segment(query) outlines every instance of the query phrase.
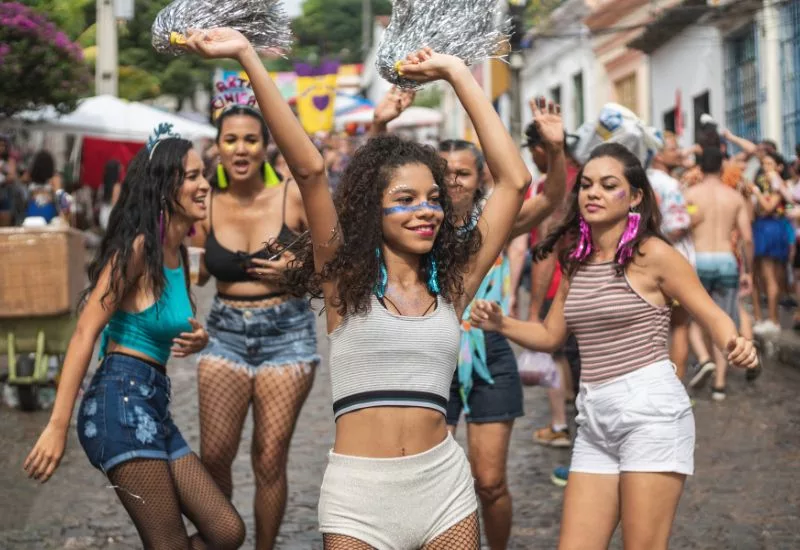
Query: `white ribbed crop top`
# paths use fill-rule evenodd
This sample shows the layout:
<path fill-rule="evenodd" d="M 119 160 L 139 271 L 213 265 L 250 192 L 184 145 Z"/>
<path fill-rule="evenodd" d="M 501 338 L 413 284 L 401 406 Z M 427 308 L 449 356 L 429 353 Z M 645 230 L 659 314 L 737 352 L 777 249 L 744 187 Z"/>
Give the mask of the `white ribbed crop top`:
<path fill-rule="evenodd" d="M 344 414 L 365 408 L 391 406 L 430 408 L 445 414 L 452 380 L 457 364 L 460 341 L 460 322 L 452 304 L 439 297 L 437 308 L 432 314 L 422 317 L 401 316 L 390 312 L 372 295 L 371 311 L 365 314 L 346 316 L 340 325 L 329 335 L 330 351 L 330 375 L 332 385 L 334 420 Z"/>

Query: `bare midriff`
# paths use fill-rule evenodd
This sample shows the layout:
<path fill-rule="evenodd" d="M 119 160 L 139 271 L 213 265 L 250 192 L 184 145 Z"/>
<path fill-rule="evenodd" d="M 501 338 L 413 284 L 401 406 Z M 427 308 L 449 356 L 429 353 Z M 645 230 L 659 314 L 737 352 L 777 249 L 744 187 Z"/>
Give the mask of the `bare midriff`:
<path fill-rule="evenodd" d="M 440 444 L 447 437 L 447 429 L 445 417 L 441 413 L 434 410 L 416 407 L 374 407 L 351 412 L 340 417 L 336 424 L 336 434 L 333 452 L 337 454 L 370 458 L 396 458 L 423 453 Z"/>
<path fill-rule="evenodd" d="M 161 364 L 161 362 L 140 352 L 121 345 L 111 340 L 109 340 L 106 347 L 105 355 L 116 353 L 127 355 L 148 362 Z"/>
<path fill-rule="evenodd" d="M 250 297 L 286 293 L 286 288 L 264 281 L 242 281 L 231 283 L 217 281 L 217 291 L 224 295 L 234 297 L 241 297 L 242 301 L 252 301 Z"/>

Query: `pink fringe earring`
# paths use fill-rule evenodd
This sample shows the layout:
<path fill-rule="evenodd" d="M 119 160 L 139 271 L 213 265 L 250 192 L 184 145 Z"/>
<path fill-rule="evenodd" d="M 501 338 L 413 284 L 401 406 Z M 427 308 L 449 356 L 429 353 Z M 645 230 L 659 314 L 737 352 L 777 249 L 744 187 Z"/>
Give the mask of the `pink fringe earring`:
<path fill-rule="evenodd" d="M 577 260 L 580 262 L 586 260 L 592 252 L 592 245 L 591 228 L 582 216 L 579 216 L 579 226 L 580 236 L 575 250 L 571 253 L 570 258 Z"/>
<path fill-rule="evenodd" d="M 192 225 L 189 230 L 187 236 L 189 237 L 193 237 L 196 233 L 196 229 L 194 225 Z"/>
<path fill-rule="evenodd" d="M 629 261 L 633 254 L 633 247 L 629 245 L 636 237 L 638 235 L 641 218 L 639 213 L 631 211 L 628 215 L 628 220 L 626 228 L 620 240 L 617 251 L 617 263 L 621 265 Z"/>

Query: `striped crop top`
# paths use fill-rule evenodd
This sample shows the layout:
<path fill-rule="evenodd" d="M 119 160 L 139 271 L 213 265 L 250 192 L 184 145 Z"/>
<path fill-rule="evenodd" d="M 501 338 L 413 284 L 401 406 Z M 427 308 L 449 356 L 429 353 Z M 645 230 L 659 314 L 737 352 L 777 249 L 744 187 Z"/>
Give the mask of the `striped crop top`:
<path fill-rule="evenodd" d="M 373 294 L 369 313 L 346 316 L 340 325 L 329 335 L 330 349 L 330 374 L 332 386 L 334 419 L 338 419 L 343 414 L 371 407 L 419 407 L 432 409 L 445 414 L 451 385 L 457 362 L 461 334 L 459 320 L 453 305 L 439 297 L 437 308 L 432 314 L 422 317 L 399 316 L 385 309 Z"/>
<path fill-rule="evenodd" d="M 657 307 L 648 302 L 632 289 L 626 276 L 617 276 L 613 262 L 597 264 L 583 264 L 572 277 L 564 308 L 567 327 L 576 337 L 581 360 L 581 381 L 593 383 L 608 380 L 660 361 L 669 360 L 668 343 L 671 310 L 669 306 Z"/>

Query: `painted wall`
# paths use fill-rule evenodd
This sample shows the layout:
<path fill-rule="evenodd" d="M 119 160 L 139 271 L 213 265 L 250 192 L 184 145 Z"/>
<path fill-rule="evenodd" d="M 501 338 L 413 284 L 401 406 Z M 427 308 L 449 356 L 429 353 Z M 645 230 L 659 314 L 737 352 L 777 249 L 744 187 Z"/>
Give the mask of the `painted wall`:
<path fill-rule="evenodd" d="M 676 104 L 676 90 L 680 89 L 684 128 L 680 142 L 681 146 L 690 146 L 694 139 L 694 124 L 695 116 L 692 99 L 708 90 L 710 98 L 710 115 L 721 124 L 725 124 L 725 104 L 723 46 L 723 38 L 719 30 L 713 26 L 700 26 L 691 25 L 650 55 L 650 71 L 652 98 L 650 121 L 657 128 L 664 130 L 663 118 L 665 113 L 673 109 Z"/>
<path fill-rule="evenodd" d="M 527 104 L 529 99 L 538 96 L 544 96 L 552 100 L 552 90 L 556 87 L 560 87 L 561 95 L 562 113 L 566 131 L 575 131 L 580 121 L 575 107 L 576 93 L 574 82 L 574 76 L 579 73 L 583 73 L 583 121 L 590 120 L 596 116 L 598 112 L 593 98 L 595 94 L 594 56 L 589 39 L 583 36 L 573 38 L 537 40 L 533 49 L 526 51 L 526 62 L 522 74 L 522 95 L 525 103 L 523 109 L 523 128 L 530 123 L 532 116 Z"/>
<path fill-rule="evenodd" d="M 645 0 L 610 0 L 594 5 L 594 10 L 585 20 L 586 26 L 597 31 L 611 27 L 630 28 L 630 30 L 612 33 L 598 33 L 592 39 L 592 45 L 596 59 L 593 106 L 598 112 L 607 102 L 619 102 L 616 91 L 615 84 L 622 79 L 636 74 L 636 112 L 645 122 L 650 123 L 650 82 L 648 58 L 641 52 L 628 48 L 627 44 L 642 32 L 640 25 L 652 19 L 652 5 Z M 676 0 L 667 0 L 663 7 L 673 4 Z"/>

